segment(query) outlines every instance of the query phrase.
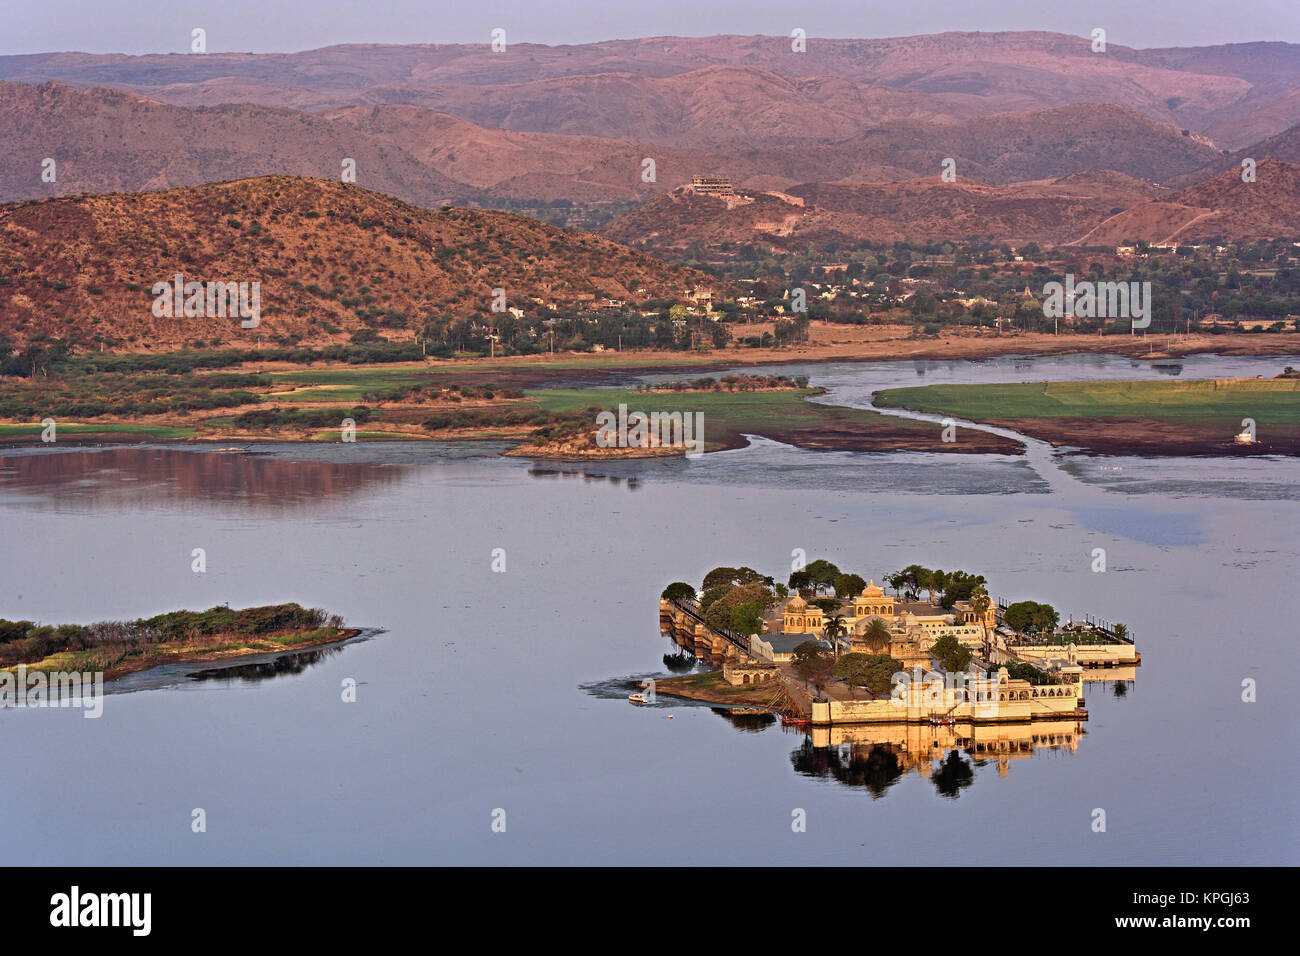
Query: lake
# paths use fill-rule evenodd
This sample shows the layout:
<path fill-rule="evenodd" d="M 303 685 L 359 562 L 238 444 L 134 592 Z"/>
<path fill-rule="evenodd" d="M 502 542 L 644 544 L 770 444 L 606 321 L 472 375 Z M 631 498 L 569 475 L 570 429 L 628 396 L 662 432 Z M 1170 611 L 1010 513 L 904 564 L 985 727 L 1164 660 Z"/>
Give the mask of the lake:
<path fill-rule="evenodd" d="M 1020 864 L 1297 864 L 1300 725 L 1285 681 L 1296 636 L 1300 461 L 1267 457 L 1206 459 L 1071 458 L 1039 446 L 1029 457 L 811 452 L 757 439 L 747 448 L 690 459 L 564 465 L 500 458 L 501 444 L 260 445 L 250 455 L 175 446 L 22 449 L 0 453 L 0 499 L 4 522 L 0 617 L 58 623 L 141 617 L 173 609 L 293 602 L 322 607 L 374 632 L 338 649 L 222 669 L 139 678 L 109 696 L 97 721 L 76 710 L 0 710 L 6 769 L 0 782 L 4 864 Z M 626 680 L 665 674 L 657 595 L 670 580 L 699 581 L 712 566 L 746 564 L 784 580 L 796 548 L 874 579 L 910 563 L 983 572 L 994 595 L 1051 602 L 1064 616 L 1088 613 L 1129 625 L 1144 659 L 1133 681 L 1089 683 L 1081 737 L 1002 762 L 960 754 L 880 778 L 827 771 L 835 753 L 808 753 L 803 733 L 774 724 L 737 726 L 705 706 L 665 699 L 642 709 L 626 703 Z M 916 383 L 1158 377 L 1171 371 L 1108 355 L 952 362 L 853 363 L 780 368 L 830 389 L 823 400 L 866 406 L 874 389 Z M 1296 359 L 1199 356 L 1178 360 L 1183 378 L 1272 375 Z M 206 550 L 206 573 L 191 571 L 193 548 Z M 190 831 L 195 807 L 206 811 L 206 833 Z M 1092 832 L 1093 809 L 1106 810 L 1107 832 Z M 1106 572 L 1092 571 L 1094 548 L 1106 549 Z M 1257 680 L 1257 702 L 1241 699 L 1246 678 Z M 356 702 L 343 702 L 342 685 L 356 680 Z M 794 811 L 804 811 L 807 832 L 792 832 Z"/>

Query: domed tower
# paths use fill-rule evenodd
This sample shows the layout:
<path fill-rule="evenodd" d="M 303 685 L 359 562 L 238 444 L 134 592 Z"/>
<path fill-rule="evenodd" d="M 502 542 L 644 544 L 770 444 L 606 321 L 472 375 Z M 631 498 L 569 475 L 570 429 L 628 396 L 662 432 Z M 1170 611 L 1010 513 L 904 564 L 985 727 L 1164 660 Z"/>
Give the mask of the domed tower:
<path fill-rule="evenodd" d="M 885 594 L 884 590 L 871 580 L 858 596 L 854 598 L 854 605 L 853 616 L 855 620 L 873 616 L 878 616 L 892 624 L 895 619 L 895 600 L 892 596 Z"/>
<path fill-rule="evenodd" d="M 819 633 L 823 625 L 823 615 L 820 607 L 812 606 L 797 593 L 786 605 L 783 614 L 783 632 L 788 633 L 808 633 L 815 634 Z"/>

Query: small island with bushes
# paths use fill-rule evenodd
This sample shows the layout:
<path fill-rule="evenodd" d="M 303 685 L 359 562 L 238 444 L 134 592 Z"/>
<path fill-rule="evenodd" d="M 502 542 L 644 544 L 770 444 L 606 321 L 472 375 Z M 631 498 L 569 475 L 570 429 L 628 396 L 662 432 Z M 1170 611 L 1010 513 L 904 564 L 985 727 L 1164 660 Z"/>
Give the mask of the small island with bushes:
<path fill-rule="evenodd" d="M 126 622 L 107 621 L 84 625 L 42 625 L 26 620 L 13 621 L 0 618 L 0 671 L 21 667 L 30 672 L 102 672 L 106 681 L 165 664 L 221 661 L 253 655 L 326 646 L 357 637 L 361 630 L 345 627 L 341 618 L 319 609 L 306 609 L 295 603 L 235 609 L 222 605 L 203 611 L 180 610 Z"/>

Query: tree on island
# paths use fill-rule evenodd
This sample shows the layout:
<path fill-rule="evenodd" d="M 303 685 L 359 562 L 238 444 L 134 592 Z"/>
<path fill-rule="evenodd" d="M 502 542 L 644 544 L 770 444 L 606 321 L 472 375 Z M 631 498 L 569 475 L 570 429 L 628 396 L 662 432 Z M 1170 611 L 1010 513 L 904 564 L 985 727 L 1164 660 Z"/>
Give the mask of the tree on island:
<path fill-rule="evenodd" d="M 902 664 L 887 654 L 878 655 L 858 653 L 851 653 L 845 655 L 835 662 L 833 669 L 834 676 L 848 684 L 851 688 L 864 687 L 874 696 L 881 696 L 890 692 L 895 674 L 902 670 Z"/>
<path fill-rule="evenodd" d="M 901 570 L 885 577 L 885 582 L 907 599 L 913 601 L 918 600 L 921 592 L 926 591 L 930 603 L 939 603 L 946 608 L 951 608 L 957 601 L 968 600 L 975 590 L 984 586 L 985 578 L 981 575 L 974 575 L 961 570 L 946 572 L 941 569 L 930 569 L 917 564 L 912 564 Z"/>
<path fill-rule="evenodd" d="M 762 584 L 755 582 L 731 587 L 723 585 L 711 590 L 706 596 L 710 598 L 704 613 L 705 624 L 717 630 L 732 629 L 733 615 L 734 611 L 741 606 L 753 602 L 758 604 L 760 612 L 775 602 L 775 595 Z M 713 597 L 713 591 L 726 591 L 722 594 Z M 748 633 L 758 633 L 760 626 Z"/>
<path fill-rule="evenodd" d="M 1050 633 L 1054 631 L 1059 621 L 1059 615 L 1051 605 L 1038 603 L 1033 601 L 1021 601 L 1009 605 L 1004 615 L 1005 623 L 1018 633 L 1032 632 L 1037 633 Z"/>
<path fill-rule="evenodd" d="M 969 667 L 972 657 L 972 652 L 951 635 L 946 635 L 935 642 L 930 651 L 931 657 L 937 660 L 942 668 L 948 672 L 957 672 L 964 671 Z"/>
<path fill-rule="evenodd" d="M 728 567 L 718 567 L 707 573 L 703 580 L 701 590 L 706 591 L 722 585 L 734 585 L 737 569 Z"/>
<path fill-rule="evenodd" d="M 839 569 L 832 563 L 823 559 L 818 559 L 808 564 L 805 569 L 808 573 L 814 586 L 814 590 L 833 589 L 835 578 L 840 575 Z"/>
<path fill-rule="evenodd" d="M 936 594 L 942 595 L 946 587 L 947 575 L 940 569 L 928 569 L 922 568 L 917 575 L 917 584 L 923 589 L 927 591 L 930 603 L 937 603 Z"/>
<path fill-rule="evenodd" d="M 702 583 L 702 590 L 706 591 L 712 588 L 722 586 L 731 586 L 760 583 L 770 586 L 774 583 L 770 576 L 765 576 L 749 567 L 732 568 L 728 567 L 718 567 L 710 571 L 705 577 Z"/>
<path fill-rule="evenodd" d="M 811 575 L 806 568 L 794 571 L 790 575 L 788 581 L 788 586 L 790 590 L 798 592 L 802 596 L 806 597 L 811 595 L 815 585 Z"/>
<path fill-rule="evenodd" d="M 696 592 L 693 586 L 684 582 L 673 582 L 665 588 L 662 594 L 663 599 L 673 601 L 689 600 L 694 601 L 696 598 Z"/>
<path fill-rule="evenodd" d="M 704 590 L 700 597 L 699 602 L 701 609 L 707 612 L 708 608 L 714 603 L 732 590 L 732 585 L 728 584 L 721 584 Z"/>
<path fill-rule="evenodd" d="M 973 575 L 961 570 L 948 573 L 945 578 L 941 603 L 945 608 L 951 608 L 959 601 L 969 601 L 977 590 L 982 590 L 986 583 L 983 575 Z"/>
<path fill-rule="evenodd" d="M 820 695 L 831 677 L 834 663 L 828 651 L 815 640 L 808 640 L 797 646 L 793 653 L 793 665 L 796 672 L 804 681 L 812 684 Z"/>
<path fill-rule="evenodd" d="M 1115 638 L 1122 640 L 1127 640 L 1128 636 L 1128 629 L 1125 624 L 1115 624 L 1112 632 Z"/>
<path fill-rule="evenodd" d="M 860 594 L 867 584 L 861 576 L 854 573 L 845 573 L 836 577 L 834 581 L 834 590 L 837 597 L 842 598 L 852 597 Z"/>
<path fill-rule="evenodd" d="M 917 564 L 912 564 L 902 570 L 886 576 L 886 583 L 897 592 L 908 600 L 913 601 L 918 600 L 920 591 L 924 587 L 923 580 L 924 576 L 928 574 L 928 570 Z"/>
<path fill-rule="evenodd" d="M 760 633 L 762 629 L 762 613 L 765 605 L 760 600 L 751 600 L 740 604 L 732 609 L 729 626 L 731 631 L 738 634 L 749 636 Z"/>

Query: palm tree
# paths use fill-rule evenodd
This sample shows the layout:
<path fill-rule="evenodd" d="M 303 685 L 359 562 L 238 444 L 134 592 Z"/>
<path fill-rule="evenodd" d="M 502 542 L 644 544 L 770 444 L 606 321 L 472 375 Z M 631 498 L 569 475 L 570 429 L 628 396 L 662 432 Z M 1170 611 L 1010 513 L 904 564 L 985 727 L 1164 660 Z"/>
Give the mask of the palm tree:
<path fill-rule="evenodd" d="M 890 628 L 883 619 L 876 617 L 870 620 L 863 632 L 863 639 L 872 652 L 879 654 L 887 650 L 892 636 Z"/>
<path fill-rule="evenodd" d="M 1115 624 L 1112 632 L 1114 637 L 1122 641 L 1127 639 L 1128 635 L 1128 628 L 1123 624 Z"/>
<path fill-rule="evenodd" d="M 984 641 L 988 642 L 988 631 L 986 623 L 986 615 L 991 603 L 988 593 L 984 588 L 975 588 L 972 592 L 969 602 L 972 610 L 976 615 L 984 634 Z"/>
<path fill-rule="evenodd" d="M 847 633 L 847 627 L 845 618 L 841 614 L 837 614 L 825 623 L 823 632 L 825 637 L 831 640 L 834 657 L 838 659 L 839 638 Z"/>

